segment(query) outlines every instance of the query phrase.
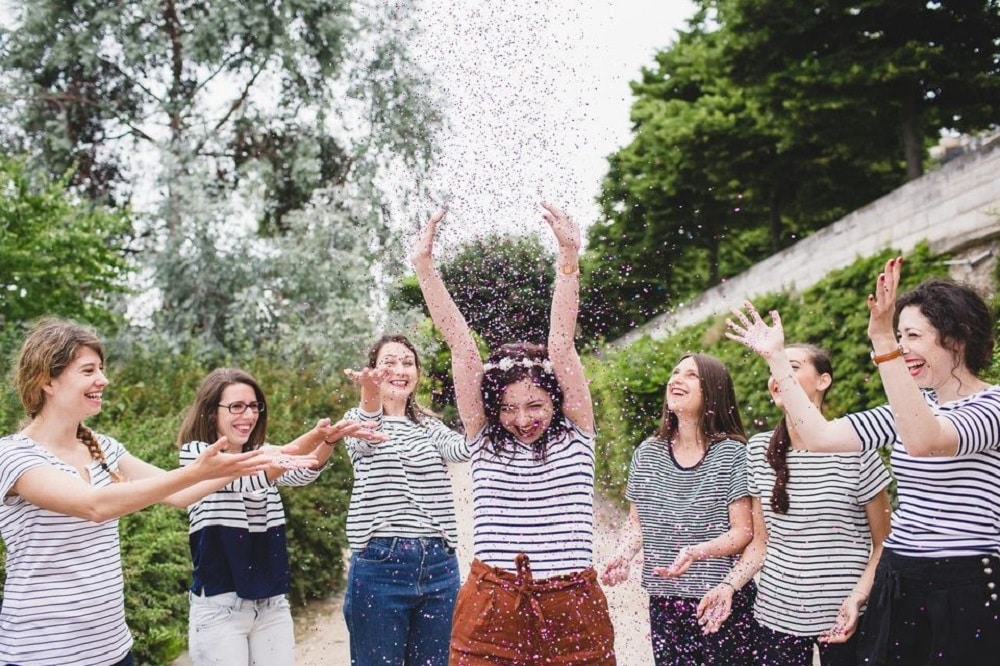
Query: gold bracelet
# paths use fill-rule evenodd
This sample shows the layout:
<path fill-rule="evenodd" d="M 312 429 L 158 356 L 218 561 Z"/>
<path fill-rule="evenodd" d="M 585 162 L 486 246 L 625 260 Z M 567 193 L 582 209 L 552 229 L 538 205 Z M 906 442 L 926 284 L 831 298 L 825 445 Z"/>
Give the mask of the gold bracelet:
<path fill-rule="evenodd" d="M 559 268 L 561 275 L 566 276 L 570 276 L 575 275 L 579 273 L 579 263 L 574 263 L 572 264 L 560 264 Z"/>

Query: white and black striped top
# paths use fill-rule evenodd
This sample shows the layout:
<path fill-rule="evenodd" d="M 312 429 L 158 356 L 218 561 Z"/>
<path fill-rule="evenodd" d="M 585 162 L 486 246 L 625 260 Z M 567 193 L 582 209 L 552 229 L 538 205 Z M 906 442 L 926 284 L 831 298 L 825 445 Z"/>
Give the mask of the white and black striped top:
<path fill-rule="evenodd" d="M 48 464 L 80 479 L 78 472 L 21 433 L 0 439 L 0 496 L 4 497 L 0 512 L 0 530 L 7 552 L 3 602 L 0 611 L 0 663 L 27 666 L 104 666 L 120 662 L 131 649 L 132 637 L 125 623 L 123 584 L 117 519 L 96 523 L 39 508 L 16 496 L 8 496 L 14 483 L 29 469 Z M 110 469 L 117 469 L 118 460 L 127 453 L 121 444 L 107 436 L 96 436 Z M 88 466 L 91 487 L 103 487 L 113 483 L 107 472 L 95 461 Z"/>
<path fill-rule="evenodd" d="M 521 446 L 498 457 L 491 450 L 484 429 L 470 443 L 472 462 L 474 554 L 477 559 L 490 566 L 514 572 L 516 555 L 523 553 L 528 556 L 533 578 L 545 578 L 577 572 L 592 567 L 594 471 L 594 435 L 582 431 L 568 420 L 564 420 L 567 431 L 563 437 L 550 443 L 544 460 L 537 460 L 530 448 Z"/>
<path fill-rule="evenodd" d="M 898 508 L 893 514 L 891 532 L 884 546 L 898 554 L 917 557 L 944 557 L 982 555 L 1000 555 L 1000 386 L 992 386 L 976 394 L 942 405 L 937 404 L 935 392 L 924 391 L 926 400 L 936 414 L 952 422 L 959 433 L 958 455 L 951 457 L 915 457 L 908 455 L 898 438 L 893 415 L 888 405 L 847 416 L 865 448 L 892 445 L 891 466 L 897 482 Z"/>
<path fill-rule="evenodd" d="M 734 440 L 723 440 L 711 444 L 701 462 L 690 468 L 680 467 L 674 458 L 669 442 L 653 437 L 642 442 L 633 454 L 625 496 L 636 506 L 642 530 L 643 548 L 642 585 L 651 595 L 692 598 L 699 598 L 721 581 L 731 569 L 735 556 L 705 559 L 692 563 L 686 573 L 678 578 L 664 579 L 653 574 L 652 568 L 672 565 L 681 548 L 713 539 L 730 529 L 729 504 L 748 495 L 746 477 L 746 445 Z"/>
<path fill-rule="evenodd" d="M 375 443 L 348 437 L 345 442 L 353 466 L 354 480 L 347 521 L 347 536 L 351 550 L 362 551 L 372 536 L 423 537 L 443 537 L 452 548 L 457 547 L 457 526 L 451 485 L 446 462 L 466 462 L 469 458 L 469 450 L 464 437 L 433 417 L 422 416 L 420 425 L 405 417 L 384 416 L 380 413 L 368 414 L 357 408 L 347 411 L 346 419 L 371 421 L 378 424 L 378 429 L 390 437 L 388 441 Z"/>
<path fill-rule="evenodd" d="M 789 509 L 784 515 L 772 511 L 770 501 L 776 474 L 765 458 L 772 432 L 765 432 L 751 437 L 748 447 L 748 491 L 760 500 L 768 535 L 766 558 L 760 575 L 754 615 L 761 624 L 775 631 L 801 636 L 815 636 L 833 626 L 841 603 L 857 582 L 868 563 L 872 544 L 870 528 L 864 508 L 890 483 L 890 476 L 876 451 L 836 454 L 821 454 L 791 449 L 787 452 Z"/>
<path fill-rule="evenodd" d="M 291 581 L 287 551 L 286 522 L 282 499 L 277 486 L 300 486 L 308 484 L 317 478 L 322 470 L 299 469 L 287 471 L 271 483 L 264 472 L 239 478 L 188 507 L 189 523 L 189 544 L 193 565 L 192 591 L 199 595 L 212 596 L 234 591 L 241 599 L 264 599 L 289 593 Z M 192 440 L 180 448 L 180 463 L 182 467 L 192 464 L 211 444 Z"/>

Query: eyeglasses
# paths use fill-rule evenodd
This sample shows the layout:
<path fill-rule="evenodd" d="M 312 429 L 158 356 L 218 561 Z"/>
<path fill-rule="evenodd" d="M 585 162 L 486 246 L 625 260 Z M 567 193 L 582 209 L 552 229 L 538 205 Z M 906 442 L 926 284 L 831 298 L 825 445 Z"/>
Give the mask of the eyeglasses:
<path fill-rule="evenodd" d="M 232 414 L 244 414 L 248 409 L 255 413 L 260 413 L 265 411 L 265 404 L 263 401 L 259 402 L 252 402 L 248 403 L 240 401 L 227 404 L 218 404 L 218 407 L 226 408 Z"/>

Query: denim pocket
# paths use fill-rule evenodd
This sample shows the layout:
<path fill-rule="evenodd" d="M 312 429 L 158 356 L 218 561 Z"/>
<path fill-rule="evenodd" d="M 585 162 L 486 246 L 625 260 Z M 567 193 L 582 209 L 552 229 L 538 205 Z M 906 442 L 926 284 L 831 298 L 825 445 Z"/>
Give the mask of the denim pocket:
<path fill-rule="evenodd" d="M 209 604 L 198 604 L 196 603 L 191 606 L 192 618 L 195 630 L 207 630 L 221 625 L 229 621 L 233 614 L 234 610 L 232 606 L 220 606 Z"/>
<path fill-rule="evenodd" d="M 363 550 L 359 552 L 357 556 L 359 560 L 370 562 L 385 562 L 392 556 L 392 547 L 380 541 L 369 541 Z"/>

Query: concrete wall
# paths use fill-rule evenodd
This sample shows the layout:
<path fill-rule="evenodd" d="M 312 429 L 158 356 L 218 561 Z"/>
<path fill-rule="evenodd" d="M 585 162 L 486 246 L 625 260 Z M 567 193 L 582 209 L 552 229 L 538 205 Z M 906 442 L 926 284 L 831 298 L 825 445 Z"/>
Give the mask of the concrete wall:
<path fill-rule="evenodd" d="M 674 330 L 698 323 L 710 317 L 725 314 L 748 298 L 773 292 L 804 290 L 820 280 L 830 271 L 850 265 L 857 259 L 892 248 L 904 254 L 926 239 L 934 253 L 951 253 L 956 258 L 950 262 L 952 278 L 971 282 L 985 288 L 996 259 L 1000 243 L 1000 138 L 995 138 L 976 151 L 946 163 L 941 168 L 905 185 L 837 222 L 700 295 L 694 300 L 656 318 L 613 342 L 612 346 L 625 346 L 642 336 L 664 337 Z"/>

